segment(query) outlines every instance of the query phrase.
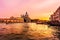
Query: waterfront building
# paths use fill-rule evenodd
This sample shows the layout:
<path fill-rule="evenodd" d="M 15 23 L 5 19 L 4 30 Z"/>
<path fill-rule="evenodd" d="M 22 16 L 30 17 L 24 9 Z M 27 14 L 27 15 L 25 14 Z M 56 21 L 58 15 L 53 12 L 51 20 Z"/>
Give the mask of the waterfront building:
<path fill-rule="evenodd" d="M 21 15 L 21 19 L 22 17 L 24 20 L 24 22 L 31 22 L 31 20 L 27 12 L 26 11 L 25 15 Z"/>
<path fill-rule="evenodd" d="M 0 22 L 1 22 L 4 23 L 2 22 L 7 23 L 19 23 L 24 22 L 23 18 L 19 17 L 15 17 L 11 16 L 10 18 L 0 18 Z"/>
<path fill-rule="evenodd" d="M 54 12 L 55 13 L 51 15 L 50 20 L 51 21 L 56 21 L 60 22 L 60 7 Z"/>

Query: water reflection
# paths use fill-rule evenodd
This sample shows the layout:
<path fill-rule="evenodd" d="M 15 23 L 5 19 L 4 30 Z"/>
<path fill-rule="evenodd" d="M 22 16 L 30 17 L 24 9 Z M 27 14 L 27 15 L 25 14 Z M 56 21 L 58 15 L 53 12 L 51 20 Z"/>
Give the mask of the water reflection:
<path fill-rule="evenodd" d="M 0 24 L 0 36 L 2 35 L 4 37 L 0 37 L 0 39 L 1 40 L 5 40 L 6 39 L 7 40 L 14 40 L 12 39 L 17 40 L 59 40 L 59 38 L 57 34 L 58 34 L 58 27 L 55 26 L 55 27 L 42 24 L 29 23 L 16 23 L 14 24 Z M 4 39 L 4 38 L 5 38 L 5 39 Z"/>

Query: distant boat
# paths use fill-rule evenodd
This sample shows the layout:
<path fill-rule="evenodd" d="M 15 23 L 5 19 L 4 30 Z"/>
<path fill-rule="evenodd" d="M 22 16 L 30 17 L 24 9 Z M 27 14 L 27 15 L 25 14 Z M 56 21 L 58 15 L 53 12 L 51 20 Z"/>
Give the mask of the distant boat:
<path fill-rule="evenodd" d="M 36 24 L 45 24 L 42 22 L 36 22 Z"/>

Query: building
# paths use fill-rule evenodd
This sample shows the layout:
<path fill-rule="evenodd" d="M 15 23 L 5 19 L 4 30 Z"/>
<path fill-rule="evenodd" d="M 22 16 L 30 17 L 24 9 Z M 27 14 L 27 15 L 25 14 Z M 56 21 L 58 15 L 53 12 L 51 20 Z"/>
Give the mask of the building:
<path fill-rule="evenodd" d="M 20 23 L 24 22 L 23 18 L 17 17 L 10 16 L 12 17 L 8 18 L 0 18 L 0 22 L 5 23 Z"/>
<path fill-rule="evenodd" d="M 54 12 L 55 13 L 51 15 L 50 20 L 51 21 L 56 21 L 60 22 L 60 7 Z"/>
<path fill-rule="evenodd" d="M 24 22 L 31 22 L 31 20 L 27 12 L 26 11 L 25 15 L 21 15 L 21 19 L 22 17 L 24 20 Z"/>

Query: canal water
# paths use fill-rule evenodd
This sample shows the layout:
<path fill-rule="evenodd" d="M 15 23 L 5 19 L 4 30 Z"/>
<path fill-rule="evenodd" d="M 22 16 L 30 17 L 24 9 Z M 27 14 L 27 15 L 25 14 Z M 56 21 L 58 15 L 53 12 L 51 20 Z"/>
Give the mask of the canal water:
<path fill-rule="evenodd" d="M 60 27 L 56 26 L 51 26 L 43 24 L 29 23 L 12 23 L 10 24 L 0 23 L 0 40 L 60 40 L 59 37 L 60 39 L 59 35 L 60 37 Z"/>

